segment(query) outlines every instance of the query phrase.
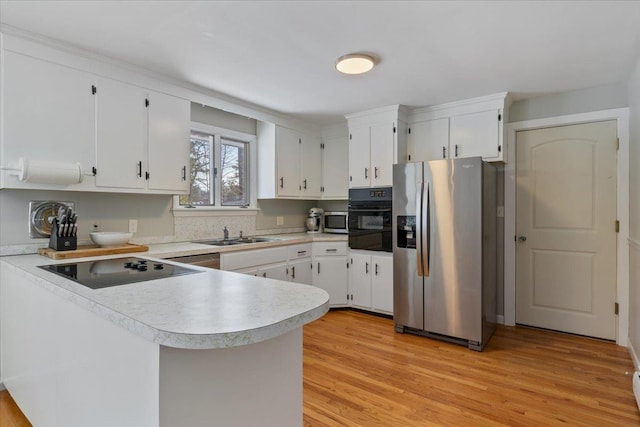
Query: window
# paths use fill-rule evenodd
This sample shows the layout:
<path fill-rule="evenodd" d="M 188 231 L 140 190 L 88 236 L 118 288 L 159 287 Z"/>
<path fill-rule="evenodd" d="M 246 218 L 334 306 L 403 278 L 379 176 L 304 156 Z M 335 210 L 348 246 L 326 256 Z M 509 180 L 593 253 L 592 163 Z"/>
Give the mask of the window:
<path fill-rule="evenodd" d="M 236 138 L 227 137 L 220 134 L 212 134 L 195 130 L 192 130 L 190 137 L 190 169 L 191 187 L 190 194 L 179 198 L 180 205 L 196 207 L 200 206 L 245 207 L 250 204 L 249 177 L 249 142 Z"/>

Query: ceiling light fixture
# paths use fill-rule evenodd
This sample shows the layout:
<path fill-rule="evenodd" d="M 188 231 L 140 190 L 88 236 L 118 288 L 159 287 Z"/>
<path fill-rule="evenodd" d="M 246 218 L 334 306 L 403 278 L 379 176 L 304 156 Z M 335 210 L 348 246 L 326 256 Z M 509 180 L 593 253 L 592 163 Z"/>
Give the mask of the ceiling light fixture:
<path fill-rule="evenodd" d="M 355 53 L 357 54 L 351 54 L 345 55 L 337 59 L 336 64 L 336 69 L 342 73 L 347 74 L 361 74 L 370 71 L 374 65 L 374 58 L 365 54 Z"/>

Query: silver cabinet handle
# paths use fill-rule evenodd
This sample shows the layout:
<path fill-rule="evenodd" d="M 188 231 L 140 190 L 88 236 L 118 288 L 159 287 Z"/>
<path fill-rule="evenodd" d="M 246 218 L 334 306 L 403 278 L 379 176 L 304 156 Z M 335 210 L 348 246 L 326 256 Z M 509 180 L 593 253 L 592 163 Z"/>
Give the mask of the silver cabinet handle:
<path fill-rule="evenodd" d="M 368 179 L 368 168 L 365 168 L 365 179 Z"/>
<path fill-rule="evenodd" d="M 378 273 L 378 265 L 376 262 L 375 267 L 375 274 L 377 277 Z"/>
<path fill-rule="evenodd" d="M 182 180 L 185 181 L 186 181 L 186 166 L 183 166 L 182 171 Z"/>
<path fill-rule="evenodd" d="M 280 177 L 280 188 L 284 188 L 283 187 L 284 178 L 282 177 Z"/>
<path fill-rule="evenodd" d="M 337 248 L 333 248 L 331 249 L 326 249 L 325 252 L 337 252 Z"/>
<path fill-rule="evenodd" d="M 317 273 L 320 274 L 320 264 L 318 261 L 317 269 Z"/>
<path fill-rule="evenodd" d="M 263 277 L 266 278 L 267 276 L 266 277 L 266 272 L 263 272 Z"/>
<path fill-rule="evenodd" d="M 446 148 L 444 145 L 442 148 L 442 158 L 445 159 L 446 157 Z"/>
<path fill-rule="evenodd" d="M 459 145 L 456 144 L 455 147 L 455 157 L 458 157 L 459 153 Z"/>
<path fill-rule="evenodd" d="M 295 279 L 295 266 L 292 266 L 292 279 Z"/>
<path fill-rule="evenodd" d="M 525 242 L 527 240 L 526 236 L 519 236 L 518 239 L 518 241 L 523 242 Z"/>
<path fill-rule="evenodd" d="M 378 167 L 374 167 L 374 178 L 377 179 L 378 177 Z"/>
<path fill-rule="evenodd" d="M 369 264 L 367 261 L 365 264 L 365 273 L 368 274 L 369 272 Z"/>
<path fill-rule="evenodd" d="M 304 179 L 303 183 L 303 187 L 306 191 L 307 187 L 307 179 Z"/>
<path fill-rule="evenodd" d="M 137 165 L 138 169 L 137 177 L 138 175 L 138 177 L 142 177 L 142 161 L 139 161 Z"/>

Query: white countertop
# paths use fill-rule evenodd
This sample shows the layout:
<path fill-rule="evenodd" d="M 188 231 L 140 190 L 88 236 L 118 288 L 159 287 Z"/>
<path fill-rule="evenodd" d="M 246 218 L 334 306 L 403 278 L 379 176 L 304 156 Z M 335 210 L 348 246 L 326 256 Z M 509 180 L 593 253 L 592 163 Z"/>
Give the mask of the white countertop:
<path fill-rule="evenodd" d="M 150 259 L 218 252 L 245 250 L 316 241 L 346 241 L 346 235 L 312 235 L 300 233 L 274 236 L 281 241 L 222 247 L 218 247 L 193 243 L 177 243 L 150 245 L 150 252 L 55 261 L 39 255 L 25 255 L 0 257 L 0 267 L 9 273 L 21 275 L 40 286 L 103 317 L 144 338 L 164 346 L 192 349 L 226 348 L 260 342 L 285 333 L 321 317 L 329 310 L 329 295 L 318 287 L 190 266 L 203 271 L 193 274 L 94 290 L 36 267 L 42 265 L 135 256 Z"/>

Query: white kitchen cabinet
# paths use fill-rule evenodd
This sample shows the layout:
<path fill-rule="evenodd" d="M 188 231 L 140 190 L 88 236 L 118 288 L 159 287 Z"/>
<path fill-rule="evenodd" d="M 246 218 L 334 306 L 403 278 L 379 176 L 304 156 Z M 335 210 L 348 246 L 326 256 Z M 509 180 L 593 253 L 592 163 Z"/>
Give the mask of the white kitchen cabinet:
<path fill-rule="evenodd" d="M 356 307 L 367 309 L 371 309 L 371 256 L 351 252 L 349 256 L 349 289 L 351 304 Z"/>
<path fill-rule="evenodd" d="M 344 137 L 328 138 L 323 139 L 322 146 L 322 186 L 321 190 L 323 199 L 348 199 L 349 167 L 349 144 L 348 139 L 345 135 Z"/>
<path fill-rule="evenodd" d="M 257 130 L 258 144 L 258 176 L 258 198 L 284 198 L 319 199 L 321 194 L 321 145 L 319 137 L 303 134 L 297 131 L 276 125 L 272 123 L 258 122 Z"/>
<path fill-rule="evenodd" d="M 487 159 L 500 157 L 503 143 L 502 138 L 502 110 L 491 110 L 480 112 L 464 114 L 451 117 L 450 122 L 450 127 L 449 158 L 470 157 L 480 156 Z"/>
<path fill-rule="evenodd" d="M 307 244 L 294 245 L 270 248 L 239 251 L 221 254 L 221 269 L 261 277 L 306 284 L 312 284 L 311 271 L 311 264 L 312 244 Z"/>
<path fill-rule="evenodd" d="M 377 253 L 373 255 L 368 251 L 351 251 L 349 255 L 349 286 L 350 302 L 352 306 L 364 309 L 387 314 L 393 314 L 393 256 L 389 253 Z"/>
<path fill-rule="evenodd" d="M 485 161 L 505 161 L 507 157 L 504 144 L 504 122 L 508 121 L 504 114 L 508 111 L 510 104 L 510 97 L 506 92 L 493 95 L 412 110 L 409 119 L 408 151 L 406 161 L 425 161 L 446 158 L 451 159 L 481 156 Z"/>
<path fill-rule="evenodd" d="M 371 260 L 373 270 L 371 277 L 371 305 L 374 310 L 393 314 L 393 259 L 390 253 L 384 255 L 372 255 Z"/>
<path fill-rule="evenodd" d="M 175 194 L 185 194 L 189 192 L 189 183 L 187 177 L 187 168 L 189 164 L 189 142 L 190 103 L 186 100 L 148 90 L 110 79 L 98 79 L 97 86 L 96 176 L 96 185 L 102 187 L 158 190 Z"/>
<path fill-rule="evenodd" d="M 397 105 L 383 109 L 354 114 L 346 116 L 349 124 L 349 188 L 392 186 L 392 166 L 399 159 L 403 161 L 406 159 L 407 142 L 405 112 L 404 108 Z"/>
<path fill-rule="evenodd" d="M 144 189 L 146 184 L 144 174 L 147 168 L 145 150 L 146 128 L 146 94 L 144 89 L 113 80 L 102 78 L 98 80 L 96 97 L 98 113 L 96 117 L 96 186 L 102 187 Z"/>
<path fill-rule="evenodd" d="M 408 137 L 407 160 L 409 162 L 425 161 L 436 160 L 446 158 L 448 150 L 449 138 L 449 118 L 437 119 L 413 123 L 409 126 Z"/>
<path fill-rule="evenodd" d="M 0 156 L 3 168 L 16 167 L 20 157 L 30 160 L 71 163 L 80 163 L 85 174 L 90 174 L 95 160 L 94 142 L 95 138 L 95 100 L 92 89 L 95 84 L 95 77 L 87 73 L 4 49 L 2 68 L 2 151 Z M 7 176 L 7 171 L 3 171 L 3 186 L 17 188 L 25 187 L 49 189 L 46 185 L 27 184 L 18 181 L 17 177 Z M 84 188 L 92 182 L 85 179 Z"/>
<path fill-rule="evenodd" d="M 330 307 L 342 307 L 346 306 L 348 302 L 347 251 L 347 242 L 315 242 L 313 249 L 313 269 L 312 284 L 323 289 L 330 294 Z"/>

